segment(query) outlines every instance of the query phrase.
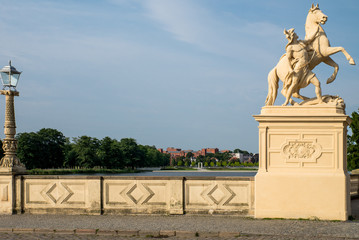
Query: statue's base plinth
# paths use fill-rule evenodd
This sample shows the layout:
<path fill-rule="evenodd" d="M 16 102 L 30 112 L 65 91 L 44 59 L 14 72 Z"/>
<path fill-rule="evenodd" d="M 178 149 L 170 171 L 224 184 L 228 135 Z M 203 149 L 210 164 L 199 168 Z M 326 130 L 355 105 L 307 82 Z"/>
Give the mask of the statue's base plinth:
<path fill-rule="evenodd" d="M 347 220 L 350 213 L 349 176 L 346 169 L 346 147 L 347 127 L 351 118 L 345 115 L 344 109 L 336 106 L 293 106 L 283 107 L 272 106 L 263 108 L 260 115 L 254 116 L 259 123 L 259 153 L 260 159 L 259 170 L 255 178 L 255 218 L 279 218 L 341 220 Z"/>
<path fill-rule="evenodd" d="M 290 173 L 258 173 L 255 179 L 255 218 L 277 218 L 306 219 L 341 220 L 346 221 L 350 212 L 350 199 L 347 193 L 348 181 L 348 177 L 346 174 L 314 173 L 309 174 L 303 173 L 296 174 Z"/>

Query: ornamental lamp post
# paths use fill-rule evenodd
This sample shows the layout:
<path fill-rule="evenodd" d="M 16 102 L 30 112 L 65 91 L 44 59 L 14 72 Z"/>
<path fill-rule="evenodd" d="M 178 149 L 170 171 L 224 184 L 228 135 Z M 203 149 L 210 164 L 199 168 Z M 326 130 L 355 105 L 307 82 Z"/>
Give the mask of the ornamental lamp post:
<path fill-rule="evenodd" d="M 3 143 L 4 157 L 0 161 L 0 172 L 23 172 L 26 170 L 25 167 L 16 156 L 17 144 L 17 140 L 15 139 L 16 129 L 15 117 L 14 104 L 14 96 L 19 96 L 19 92 L 16 89 L 21 72 L 17 71 L 16 68 L 11 65 L 11 61 L 9 61 L 9 65 L 3 67 L 0 71 L 1 78 L 3 86 L 3 90 L 0 91 L 1 95 L 5 95 L 6 99 L 5 119 L 4 130 L 5 137 Z"/>

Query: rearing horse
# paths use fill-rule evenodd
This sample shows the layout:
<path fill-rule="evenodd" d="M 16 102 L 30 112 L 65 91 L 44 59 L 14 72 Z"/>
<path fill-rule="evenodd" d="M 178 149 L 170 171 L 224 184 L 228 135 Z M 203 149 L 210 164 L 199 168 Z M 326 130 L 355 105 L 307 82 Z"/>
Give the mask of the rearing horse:
<path fill-rule="evenodd" d="M 311 70 L 315 68 L 319 63 L 323 62 L 330 66 L 334 67 L 334 71 L 330 78 L 329 77 L 326 84 L 333 82 L 337 75 L 339 68 L 338 64 L 331 58 L 329 56 L 336 53 L 341 51 L 345 56 L 351 65 L 356 65 L 353 59 L 347 52 L 343 47 L 331 47 L 328 39 L 326 34 L 321 25 L 325 24 L 328 18 L 319 8 L 319 3 L 315 7 L 313 3 L 308 13 L 305 25 L 306 36 L 305 37 L 306 41 L 314 33 L 315 33 L 319 27 L 319 31 L 316 37 L 311 44 L 311 46 L 315 51 L 316 53 L 313 58 L 309 64 L 309 69 Z"/>

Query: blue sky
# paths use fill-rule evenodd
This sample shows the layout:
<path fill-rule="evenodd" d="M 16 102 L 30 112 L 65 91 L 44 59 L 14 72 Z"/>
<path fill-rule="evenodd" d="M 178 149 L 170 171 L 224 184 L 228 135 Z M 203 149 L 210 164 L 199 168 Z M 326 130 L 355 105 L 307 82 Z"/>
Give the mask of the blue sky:
<path fill-rule="evenodd" d="M 43 127 L 59 129 L 67 137 L 86 135 L 99 138 L 107 136 L 118 139 L 132 137 L 142 144 L 165 148 L 170 146 L 195 150 L 206 147 L 217 147 L 221 149 L 232 149 L 239 148 L 254 152 L 258 151 L 258 125 L 252 116 L 260 113 L 267 94 L 267 74 L 276 64 L 283 53 L 286 42 L 282 29 L 295 28 L 300 38 L 304 38 L 304 24 L 311 1 L 287 1 L 195 0 L 131 0 L 85 1 L 66 0 L 58 1 L 27 0 L 1 1 L 0 14 L 0 65 L 7 65 L 9 58 L 17 69 L 23 71 L 18 88 L 20 95 L 15 101 L 18 132 L 37 131 Z M 359 18 L 359 1 L 349 0 L 341 4 L 337 1 L 323 1 L 319 6 L 329 18 L 324 28 L 333 46 L 344 46 L 359 64 L 358 30 Z M 323 93 L 342 96 L 346 102 L 348 115 L 359 108 L 359 67 L 349 65 L 342 53 L 337 53 L 333 58 L 340 66 L 337 80 L 329 85 L 324 84 L 332 72 L 332 67 L 319 65 L 314 71 L 322 83 Z M 302 92 L 305 96 L 315 97 L 314 88 L 310 86 Z M 0 111 L 4 111 L 4 98 L 0 98 Z M 285 98 L 279 96 L 275 104 L 281 105 Z M 5 118 L 1 113 L 0 122 Z"/>

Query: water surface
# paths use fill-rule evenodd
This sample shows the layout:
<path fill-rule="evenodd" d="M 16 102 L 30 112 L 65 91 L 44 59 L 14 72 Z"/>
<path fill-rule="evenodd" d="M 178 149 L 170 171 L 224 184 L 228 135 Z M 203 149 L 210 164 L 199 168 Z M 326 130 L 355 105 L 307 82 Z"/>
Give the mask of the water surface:
<path fill-rule="evenodd" d="M 178 177 L 179 176 L 190 177 L 194 176 L 215 177 L 251 177 L 255 176 L 257 172 L 253 171 L 152 171 L 154 172 L 150 172 L 130 173 L 118 174 L 118 176 L 174 176 Z"/>

